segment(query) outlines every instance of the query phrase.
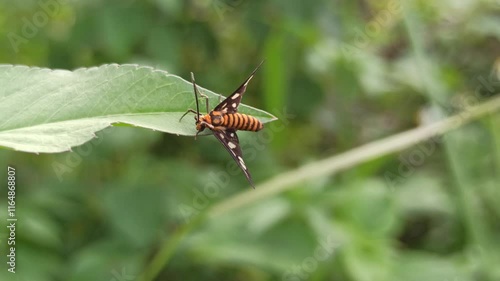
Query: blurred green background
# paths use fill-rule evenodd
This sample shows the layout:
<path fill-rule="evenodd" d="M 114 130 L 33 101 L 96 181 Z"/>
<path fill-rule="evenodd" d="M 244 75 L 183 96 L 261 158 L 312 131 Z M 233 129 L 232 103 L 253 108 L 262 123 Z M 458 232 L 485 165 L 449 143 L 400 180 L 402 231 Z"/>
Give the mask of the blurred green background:
<path fill-rule="evenodd" d="M 213 137 L 179 137 L 137 128 L 113 127 L 99 133 L 99 138 L 69 153 L 38 155 L 1 150 L 2 171 L 9 164 L 17 168 L 17 274 L 6 272 L 6 227 L 1 227 L 0 280 L 117 280 L 357 280 L 437 280 L 441 281 L 500 280 L 500 113 L 467 124 L 441 138 L 427 141 L 398 154 L 382 157 L 337 174 L 296 183 L 293 189 L 196 223 L 192 219 L 236 194 L 250 189 L 242 173 L 232 169 L 232 158 Z M 491 0 L 443 1 L 384 1 L 214 0 L 186 1 L 164 0 L 133 1 L 1 0 L 0 5 L 0 63 L 67 69 L 97 66 L 110 63 L 148 65 L 188 78 L 190 70 L 196 74 L 199 85 L 228 96 L 264 58 L 266 62 L 252 81 L 243 102 L 275 114 L 280 119 L 258 133 L 240 133 L 243 152 L 257 186 L 264 181 L 301 166 L 448 116 L 493 98 L 500 87 L 494 65 L 500 53 L 500 2 Z M 1 173 L 0 220 L 6 224 L 6 172 Z"/>

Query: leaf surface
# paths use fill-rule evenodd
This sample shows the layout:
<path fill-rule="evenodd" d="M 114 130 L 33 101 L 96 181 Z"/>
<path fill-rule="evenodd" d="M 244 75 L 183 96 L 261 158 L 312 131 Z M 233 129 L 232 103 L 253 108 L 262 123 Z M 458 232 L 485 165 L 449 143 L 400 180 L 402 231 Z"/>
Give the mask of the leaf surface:
<path fill-rule="evenodd" d="M 196 133 L 193 114 L 189 114 L 179 123 L 180 118 L 189 108 L 196 109 L 192 84 L 178 76 L 156 69 L 134 65 L 110 65 L 73 71 L 44 69 L 22 66 L 0 65 L 0 146 L 11 148 L 15 150 L 38 153 L 50 153 L 66 151 L 72 147 L 80 145 L 92 139 L 96 132 L 115 124 L 126 124 L 178 135 L 192 136 Z M 265 111 L 241 104 L 239 111 L 254 116 L 264 123 L 277 119 Z M 211 91 L 200 88 L 203 93 L 209 97 L 211 107 L 215 107 L 219 99 L 219 95 Z M 205 103 L 200 99 L 200 112 L 205 113 Z"/>

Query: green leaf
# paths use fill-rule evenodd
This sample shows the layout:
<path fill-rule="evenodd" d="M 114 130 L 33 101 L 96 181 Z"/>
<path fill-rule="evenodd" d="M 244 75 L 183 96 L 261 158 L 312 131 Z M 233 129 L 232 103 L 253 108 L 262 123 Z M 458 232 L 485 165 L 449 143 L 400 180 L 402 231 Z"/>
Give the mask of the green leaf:
<path fill-rule="evenodd" d="M 96 132 L 114 124 L 126 124 L 160 131 L 173 134 L 193 136 L 196 132 L 192 113 L 179 122 L 180 117 L 190 108 L 196 108 L 192 84 L 176 75 L 147 67 L 132 65 L 106 65 L 99 67 L 72 71 L 43 69 L 20 66 L 0 65 L 0 145 L 21 151 L 49 153 L 67 151 L 92 139 Z M 251 114 L 264 123 L 276 120 L 274 116 L 266 112 L 241 104 L 239 109 L 242 113 Z M 213 92 L 200 88 L 203 93 L 209 96 L 210 106 L 214 107 L 218 102 L 220 96 Z M 200 100 L 200 111 L 205 113 L 205 103 Z"/>

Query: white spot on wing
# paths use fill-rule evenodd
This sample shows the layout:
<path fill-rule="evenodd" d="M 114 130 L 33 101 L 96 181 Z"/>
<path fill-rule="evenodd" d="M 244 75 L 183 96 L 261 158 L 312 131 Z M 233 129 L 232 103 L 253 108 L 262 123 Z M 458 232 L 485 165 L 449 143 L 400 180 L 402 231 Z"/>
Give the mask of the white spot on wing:
<path fill-rule="evenodd" d="M 236 148 L 236 145 L 234 143 L 230 142 L 228 142 L 228 146 L 232 149 Z"/>
<path fill-rule="evenodd" d="M 235 104 L 234 102 L 232 105 L 233 108 L 236 108 L 237 106 L 236 102 Z"/>
<path fill-rule="evenodd" d="M 237 93 L 233 95 L 231 99 L 235 99 L 239 97 L 240 95 L 241 94 Z"/>
<path fill-rule="evenodd" d="M 225 138 L 223 133 L 221 133 L 218 135 L 222 138 L 220 139 L 224 139 Z"/>
<path fill-rule="evenodd" d="M 239 155 L 238 157 L 239 161 L 242 167 L 246 170 L 247 169 L 245 164 L 243 160 Z"/>
<path fill-rule="evenodd" d="M 234 133 L 231 133 L 230 136 L 233 137 L 234 137 Z"/>

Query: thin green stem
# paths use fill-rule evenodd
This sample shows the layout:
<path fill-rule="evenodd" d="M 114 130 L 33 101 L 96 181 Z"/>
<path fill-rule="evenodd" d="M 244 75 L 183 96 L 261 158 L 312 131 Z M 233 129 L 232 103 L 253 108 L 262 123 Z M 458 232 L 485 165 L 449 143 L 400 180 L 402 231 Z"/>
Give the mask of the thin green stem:
<path fill-rule="evenodd" d="M 496 97 L 479 105 L 470 108 L 459 114 L 427 126 L 414 129 L 376 141 L 367 144 L 349 151 L 315 162 L 281 174 L 258 186 L 256 190 L 245 191 L 213 206 L 206 215 L 211 218 L 232 212 L 235 210 L 296 187 L 298 183 L 321 176 L 332 175 L 348 168 L 362 164 L 374 159 L 404 150 L 418 143 L 429 139 L 433 137 L 442 135 L 463 125 L 500 110 L 500 97 Z M 206 219 L 201 215 L 174 232 L 171 239 L 167 240 L 160 249 L 139 279 L 143 281 L 152 281 L 168 263 L 185 236 Z"/>
<path fill-rule="evenodd" d="M 205 220 L 204 218 L 204 214 L 201 213 L 187 223 L 179 227 L 163 244 L 152 260 L 146 267 L 144 271 L 138 280 L 143 281 L 151 281 L 155 279 L 161 271 L 168 263 L 172 257 L 185 236 L 188 234 L 196 227 Z"/>
<path fill-rule="evenodd" d="M 353 167 L 383 156 L 401 151 L 421 142 L 436 136 L 442 135 L 465 124 L 489 114 L 500 110 L 500 96 L 478 105 L 470 108 L 461 113 L 430 125 L 414 129 L 373 142 L 329 158 L 305 165 L 296 169 L 281 174 L 257 186 L 256 190 L 251 190 L 243 192 L 213 206 L 209 212 L 209 217 L 214 217 L 234 211 L 234 210 L 293 188 L 299 183 L 304 181 L 322 176 L 331 175 L 348 168 Z"/>

